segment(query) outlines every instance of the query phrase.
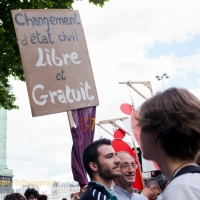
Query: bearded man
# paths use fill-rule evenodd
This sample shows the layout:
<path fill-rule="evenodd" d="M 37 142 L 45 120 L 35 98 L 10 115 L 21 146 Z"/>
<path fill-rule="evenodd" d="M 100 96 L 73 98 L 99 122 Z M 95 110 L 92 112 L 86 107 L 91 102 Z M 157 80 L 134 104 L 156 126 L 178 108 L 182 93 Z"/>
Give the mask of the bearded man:
<path fill-rule="evenodd" d="M 91 180 L 88 184 L 88 186 L 86 190 L 81 197 L 80 200 L 113 200 L 117 200 L 117 199 L 110 191 L 111 186 L 113 179 L 117 178 L 121 176 L 120 167 L 120 160 L 117 155 L 117 153 L 116 153 L 111 145 L 111 140 L 107 139 L 104 138 L 93 142 L 86 147 L 83 153 L 83 161 L 84 167 L 89 176 Z"/>

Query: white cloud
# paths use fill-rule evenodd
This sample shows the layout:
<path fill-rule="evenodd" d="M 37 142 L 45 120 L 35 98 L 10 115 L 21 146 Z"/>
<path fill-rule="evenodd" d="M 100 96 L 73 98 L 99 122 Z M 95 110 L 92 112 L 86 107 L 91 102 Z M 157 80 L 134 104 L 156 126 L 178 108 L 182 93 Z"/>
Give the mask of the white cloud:
<path fill-rule="evenodd" d="M 196 88 L 198 89 L 191 89 L 190 92 L 192 92 L 199 100 L 200 98 L 200 88 Z"/>

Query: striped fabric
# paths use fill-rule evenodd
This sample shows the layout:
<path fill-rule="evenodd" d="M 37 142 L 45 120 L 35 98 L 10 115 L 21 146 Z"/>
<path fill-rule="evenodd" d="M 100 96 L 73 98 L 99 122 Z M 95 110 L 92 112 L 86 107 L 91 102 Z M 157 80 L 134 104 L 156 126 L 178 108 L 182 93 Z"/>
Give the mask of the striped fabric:
<path fill-rule="evenodd" d="M 94 190 L 92 192 L 92 194 L 95 200 L 110 200 L 107 196 L 103 194 L 99 191 L 95 189 L 90 188 L 90 190 Z"/>
<path fill-rule="evenodd" d="M 82 195 L 80 199 L 81 200 L 117 200 L 117 198 L 110 193 L 111 194 L 108 194 L 107 189 L 102 185 L 100 183 L 91 181 L 91 182 L 88 183 L 88 185 L 87 189 Z M 110 196 L 112 197 L 109 197 Z"/>

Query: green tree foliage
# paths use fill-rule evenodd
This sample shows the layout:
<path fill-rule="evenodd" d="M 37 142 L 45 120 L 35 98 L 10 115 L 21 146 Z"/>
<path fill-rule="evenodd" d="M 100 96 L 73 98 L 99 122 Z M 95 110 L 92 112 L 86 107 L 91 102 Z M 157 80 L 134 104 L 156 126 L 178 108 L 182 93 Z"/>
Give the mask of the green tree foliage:
<path fill-rule="evenodd" d="M 16 96 L 11 92 L 8 78 L 12 76 L 16 79 L 23 81 L 25 81 L 19 50 L 11 14 L 11 10 L 20 9 L 41 9 L 46 8 L 69 9 L 73 9 L 72 6 L 75 0 L 16 0 L 0 0 L 0 108 L 2 107 L 8 110 L 15 109 L 19 107 L 15 104 Z M 98 6 L 102 7 L 107 0 L 89 0 L 89 3 L 92 3 Z"/>

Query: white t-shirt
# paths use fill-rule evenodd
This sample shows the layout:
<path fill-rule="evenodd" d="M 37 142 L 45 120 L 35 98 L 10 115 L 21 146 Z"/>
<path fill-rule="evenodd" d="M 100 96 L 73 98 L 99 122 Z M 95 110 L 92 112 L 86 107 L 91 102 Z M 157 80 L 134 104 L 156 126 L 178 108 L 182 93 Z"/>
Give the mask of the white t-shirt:
<path fill-rule="evenodd" d="M 162 200 L 200 200 L 200 173 L 186 173 L 188 174 L 184 174 L 177 177 L 173 180 L 170 183 L 164 191 Z"/>

